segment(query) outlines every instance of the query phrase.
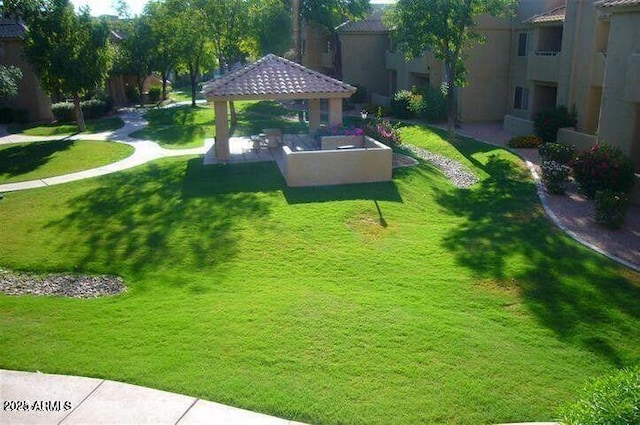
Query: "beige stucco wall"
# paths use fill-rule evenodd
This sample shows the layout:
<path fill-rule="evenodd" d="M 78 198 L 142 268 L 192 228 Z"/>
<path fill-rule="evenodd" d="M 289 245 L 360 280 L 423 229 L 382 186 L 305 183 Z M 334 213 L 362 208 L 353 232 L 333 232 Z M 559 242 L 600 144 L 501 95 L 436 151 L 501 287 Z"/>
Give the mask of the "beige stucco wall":
<path fill-rule="evenodd" d="M 483 44 L 474 46 L 470 51 L 466 66 L 469 71 L 467 75 L 467 85 L 461 89 L 458 103 L 459 117 L 462 122 L 493 121 L 502 119 L 508 109 L 509 87 L 505 83 L 509 77 L 510 59 L 508 55 L 511 42 L 511 33 L 510 22 L 505 19 L 498 19 L 487 16 L 481 16 L 477 18 L 478 29 L 486 40 Z"/>
<path fill-rule="evenodd" d="M 605 79 L 600 120 L 599 139 L 618 146 L 626 153 L 635 159 L 638 171 L 640 168 L 640 95 L 640 10 L 629 13 L 613 13 L 611 19 L 609 44 L 606 60 Z"/>
<path fill-rule="evenodd" d="M 388 83 L 385 54 L 389 47 L 389 38 L 387 34 L 381 33 L 373 33 L 369 34 L 363 33 L 340 33 L 339 37 L 341 45 L 342 59 L 342 80 L 347 83 L 352 84 L 358 84 L 364 86 L 369 94 L 376 93 L 383 95 L 388 95 Z"/>
<path fill-rule="evenodd" d="M 355 147 L 360 148 L 364 147 L 364 136 L 324 136 L 321 139 L 320 147 L 321 145 L 321 150 L 334 150 L 341 146 L 346 146 L 350 145 Z"/>
<path fill-rule="evenodd" d="M 388 147 L 367 137 L 367 149 L 329 150 L 292 152 L 287 146 L 283 147 L 285 157 L 284 168 L 285 180 L 290 187 L 308 186 L 316 186 L 388 181 L 392 179 L 392 150 Z"/>
<path fill-rule="evenodd" d="M 523 118 L 518 117 L 513 115 L 505 115 L 504 120 L 504 130 L 516 136 L 520 136 L 533 134 L 534 130 L 534 125 L 533 121 Z"/>
<path fill-rule="evenodd" d="M 18 84 L 18 97 L 9 100 L 9 105 L 17 109 L 23 109 L 29 111 L 29 119 L 32 121 L 49 121 L 53 119 L 51 111 L 51 102 L 49 98 L 40 87 L 39 81 L 32 69 L 30 64 L 23 58 L 22 41 L 18 39 L 0 40 L 0 63 L 4 65 L 12 65 L 22 69 L 23 77 Z"/>
<path fill-rule="evenodd" d="M 586 150 L 590 148 L 597 143 L 597 136 L 576 131 L 572 128 L 562 128 L 558 130 L 557 137 L 557 142 L 563 144 L 570 146 L 575 146 L 577 150 Z"/>

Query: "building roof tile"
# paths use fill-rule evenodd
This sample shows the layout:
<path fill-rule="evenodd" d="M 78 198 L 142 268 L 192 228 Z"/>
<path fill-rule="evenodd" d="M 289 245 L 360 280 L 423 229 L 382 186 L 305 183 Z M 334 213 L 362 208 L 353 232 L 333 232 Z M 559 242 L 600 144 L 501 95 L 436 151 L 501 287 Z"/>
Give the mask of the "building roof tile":
<path fill-rule="evenodd" d="M 524 21 L 524 23 L 531 24 L 556 23 L 561 23 L 565 21 L 566 6 L 561 6 L 533 16 Z"/>
<path fill-rule="evenodd" d="M 218 79 L 212 80 L 204 84 L 202 92 L 207 98 L 230 99 L 237 99 L 266 98 L 279 99 L 348 97 L 356 91 L 354 87 L 298 64 L 270 53 L 259 60 L 236 71 L 225 75 Z"/>
<path fill-rule="evenodd" d="M 640 6 L 640 0 L 600 0 L 595 3 L 596 7 L 604 8 L 615 7 L 623 7 Z"/>
<path fill-rule="evenodd" d="M 5 39 L 22 38 L 25 34 L 27 29 L 25 25 L 13 19 L 5 18 L 0 18 L 0 39 Z"/>
<path fill-rule="evenodd" d="M 348 21 L 335 28 L 338 33 L 366 33 L 370 34 L 383 33 L 387 33 L 389 30 L 382 20 L 382 13 L 376 13 L 363 20 L 357 21 Z"/>

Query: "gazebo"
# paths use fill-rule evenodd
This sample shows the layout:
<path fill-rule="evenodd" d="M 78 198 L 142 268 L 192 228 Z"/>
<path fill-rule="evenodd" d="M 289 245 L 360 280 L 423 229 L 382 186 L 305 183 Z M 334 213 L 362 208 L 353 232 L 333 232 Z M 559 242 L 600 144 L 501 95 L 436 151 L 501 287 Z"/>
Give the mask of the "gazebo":
<path fill-rule="evenodd" d="M 309 108 L 309 132 L 314 132 L 321 125 L 321 99 L 328 99 L 328 120 L 331 125 L 342 125 L 342 101 L 355 93 L 356 88 L 296 63 L 272 54 L 268 54 L 259 60 L 240 69 L 204 84 L 202 92 L 208 101 L 214 103 L 216 133 L 215 150 L 216 158 L 225 161 L 230 159 L 229 138 L 228 102 L 239 100 L 308 100 Z"/>

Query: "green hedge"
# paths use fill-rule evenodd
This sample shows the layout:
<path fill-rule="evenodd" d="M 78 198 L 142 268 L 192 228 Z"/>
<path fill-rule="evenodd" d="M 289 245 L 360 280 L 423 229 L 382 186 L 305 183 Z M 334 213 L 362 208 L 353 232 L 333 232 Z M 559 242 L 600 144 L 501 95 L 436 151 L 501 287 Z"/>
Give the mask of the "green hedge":
<path fill-rule="evenodd" d="M 81 106 L 83 113 L 85 119 L 95 119 L 103 117 L 110 112 L 112 106 L 110 102 L 105 100 L 99 100 L 96 99 L 92 100 L 81 102 Z M 69 102 L 60 102 L 52 105 L 52 112 L 56 120 L 60 122 L 72 122 L 76 120 L 74 103 Z"/>

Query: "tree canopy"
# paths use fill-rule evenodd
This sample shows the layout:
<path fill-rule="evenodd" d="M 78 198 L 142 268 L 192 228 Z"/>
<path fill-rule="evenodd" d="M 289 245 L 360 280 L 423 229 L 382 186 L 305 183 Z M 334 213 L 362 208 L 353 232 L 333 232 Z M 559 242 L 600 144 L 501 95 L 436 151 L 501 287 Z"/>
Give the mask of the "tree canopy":
<path fill-rule="evenodd" d="M 84 120 L 80 106 L 80 99 L 82 95 L 102 85 L 106 79 L 112 63 L 112 51 L 109 44 L 109 29 L 105 23 L 93 20 L 86 9 L 79 15 L 75 14 L 73 7 L 68 0 L 51 0 L 51 9 L 39 17 L 37 24 L 31 25 L 27 32 L 24 51 L 39 78 L 43 88 L 51 95 L 62 93 L 72 95 L 76 106 L 77 123 L 80 130 L 84 131 Z"/>
<path fill-rule="evenodd" d="M 18 83 L 22 76 L 22 72 L 18 67 L 10 66 L 0 65 L 0 101 L 10 98 L 15 97 L 18 93 Z"/>
<path fill-rule="evenodd" d="M 476 28 L 475 19 L 478 15 L 487 14 L 497 17 L 511 15 L 517 0 L 398 0 L 389 17 L 394 39 L 398 49 L 406 54 L 408 59 L 423 55 L 426 50 L 430 50 L 436 58 L 442 61 L 445 67 L 448 108 L 448 126 L 450 138 L 455 139 L 455 123 L 456 115 L 455 86 L 464 86 L 466 70 L 464 62 L 465 54 L 476 43 L 483 42 L 483 38 Z"/>

